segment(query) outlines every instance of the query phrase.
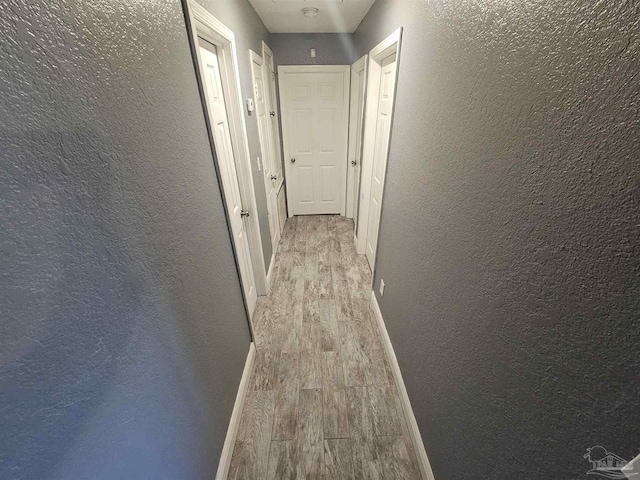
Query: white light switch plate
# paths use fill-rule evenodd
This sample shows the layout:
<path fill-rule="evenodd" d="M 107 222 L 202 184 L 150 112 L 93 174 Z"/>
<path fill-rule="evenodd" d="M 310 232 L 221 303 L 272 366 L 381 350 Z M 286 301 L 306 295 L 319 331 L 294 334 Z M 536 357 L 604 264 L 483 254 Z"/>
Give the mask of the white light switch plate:
<path fill-rule="evenodd" d="M 380 280 L 380 284 L 379 291 L 381 296 L 385 295 L 384 294 L 384 292 L 385 284 L 383 279 Z"/>

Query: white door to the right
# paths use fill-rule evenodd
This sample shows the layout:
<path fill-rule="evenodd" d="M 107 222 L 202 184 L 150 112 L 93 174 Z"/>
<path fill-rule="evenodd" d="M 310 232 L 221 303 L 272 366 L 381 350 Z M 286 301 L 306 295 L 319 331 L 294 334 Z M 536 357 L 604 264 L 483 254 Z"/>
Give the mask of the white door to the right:
<path fill-rule="evenodd" d="M 391 120 L 395 82 L 396 54 L 394 53 L 383 60 L 381 72 L 379 93 L 373 156 L 371 188 L 366 246 L 366 256 L 373 271 L 377 246 L 382 201 L 391 127 Z"/>
<path fill-rule="evenodd" d="M 358 93 L 357 106 L 355 114 L 357 115 L 356 128 L 355 151 L 355 165 L 353 165 L 354 172 L 353 177 L 354 182 L 353 191 L 353 208 L 354 221 L 357 234 L 359 207 L 361 168 L 362 136 L 362 127 L 364 100 L 365 84 L 365 70 L 362 70 L 357 76 L 357 80 L 359 84 Z"/>
<path fill-rule="evenodd" d="M 345 214 L 348 124 L 349 66 L 334 67 L 330 72 L 315 71 L 310 73 L 286 72 L 282 75 L 283 117 L 287 175 L 287 184 L 290 213 L 294 215 L 309 214 Z"/>

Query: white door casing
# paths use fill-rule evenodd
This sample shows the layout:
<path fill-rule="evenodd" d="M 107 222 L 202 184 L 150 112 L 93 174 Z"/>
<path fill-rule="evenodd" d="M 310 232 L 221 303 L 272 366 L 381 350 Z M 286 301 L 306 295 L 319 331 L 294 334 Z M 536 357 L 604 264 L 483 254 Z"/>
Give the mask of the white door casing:
<path fill-rule="evenodd" d="M 353 189 L 352 208 L 354 221 L 356 226 L 355 231 L 355 235 L 357 236 L 357 230 L 359 210 L 361 173 L 362 165 L 362 133 L 359 133 L 356 138 L 355 164 L 353 170 Z M 357 133 L 362 131 L 363 118 L 365 106 L 364 101 L 364 96 L 366 88 L 366 69 L 360 72 L 358 77 L 359 83 L 359 87 L 361 94 L 359 97 L 358 108 L 360 115 L 356 128 Z"/>
<path fill-rule="evenodd" d="M 279 191 L 277 196 L 278 202 L 278 209 L 279 215 L 281 232 L 284 228 L 287 217 L 286 203 L 285 194 L 285 187 L 286 186 L 282 185 Z"/>
<path fill-rule="evenodd" d="M 362 144 L 360 195 L 357 220 L 356 250 L 358 254 L 366 254 L 370 267 L 374 270 L 380 222 L 391 131 L 393 120 L 393 109 L 398 71 L 397 66 L 401 51 L 402 28 L 399 28 L 372 49 L 368 55 L 364 125 L 364 132 Z M 383 62 L 386 69 L 386 80 L 383 79 Z M 382 99 L 383 113 L 377 113 Z"/>
<path fill-rule="evenodd" d="M 382 61 L 378 101 L 375 137 L 373 148 L 368 227 L 366 245 L 366 256 L 373 271 L 376 254 L 385 177 L 391 129 L 391 119 L 395 86 L 396 58 L 396 53 L 394 52 Z"/>
<path fill-rule="evenodd" d="M 263 171 L 267 204 L 267 209 L 272 247 L 272 255 L 275 255 L 280 238 L 280 229 L 277 206 L 277 195 L 278 171 L 274 159 L 273 142 L 269 118 L 264 77 L 263 60 L 257 53 L 250 51 L 251 67 L 253 82 L 255 110 L 258 127 L 259 139 L 261 147 Z"/>
<path fill-rule="evenodd" d="M 277 178 L 275 182 L 275 186 L 278 209 L 278 217 L 281 234 L 284 228 L 287 217 L 286 208 L 285 180 L 283 171 L 282 158 L 279 110 L 277 105 L 276 74 L 273 53 L 263 40 L 262 45 L 263 70 L 265 81 L 267 86 L 266 91 L 267 104 L 269 112 L 269 119 L 271 123 L 271 133 L 274 164 L 273 169 Z"/>
<path fill-rule="evenodd" d="M 357 235 L 357 223 L 360 188 L 360 174 L 361 170 L 363 125 L 364 118 L 365 102 L 366 76 L 367 55 L 364 55 L 351 66 L 351 82 L 349 132 L 349 141 L 346 214 L 347 218 L 353 218 L 356 226 L 356 237 Z"/>
<path fill-rule="evenodd" d="M 285 154 L 285 167 L 287 182 L 287 201 L 289 209 L 289 216 L 305 214 L 345 214 L 347 159 L 349 84 L 350 80 L 350 66 L 282 66 L 278 68 L 280 79 L 280 95 L 283 119 L 283 143 Z"/>
<path fill-rule="evenodd" d="M 208 113 L 213 133 L 216 157 L 229 218 L 232 239 L 234 243 L 244 295 L 250 314 L 254 311 L 257 298 L 257 292 L 243 213 L 243 209 L 234 155 L 229 129 L 229 125 L 216 49 L 213 45 L 201 39 L 199 48 L 201 73 L 203 80 Z"/>
<path fill-rule="evenodd" d="M 259 220 L 257 214 L 257 205 L 252 174 L 252 162 L 249 148 L 244 109 L 244 100 L 241 92 L 235 34 L 195 0 L 187 0 L 184 5 L 187 22 L 189 42 L 200 89 L 203 96 L 202 100 L 209 133 L 211 133 L 211 147 L 215 150 L 213 131 L 208 112 L 199 42 L 199 37 L 214 45 L 216 49 L 221 76 L 233 152 L 243 207 L 253 213 L 244 221 L 250 250 L 255 286 L 259 295 L 265 295 L 267 291 L 266 269 Z M 254 311 L 251 295 L 248 299 L 244 294 L 245 290 L 243 283 L 242 289 L 250 330 L 254 338 L 254 332 L 252 319 Z M 235 240 L 231 238 L 239 278 L 243 282 Z M 225 201 L 225 205 L 230 237 L 231 237 L 231 226 L 228 209 Z M 216 160 L 215 164 L 221 188 L 223 188 L 219 167 Z"/>
<path fill-rule="evenodd" d="M 287 220 L 287 213 L 286 196 L 284 184 L 284 172 L 282 166 L 282 150 L 280 142 L 280 115 L 278 105 L 275 64 L 273 60 L 273 53 L 267 44 L 262 41 L 262 56 L 263 60 L 262 67 L 268 87 L 266 90 L 267 102 L 269 109 L 269 117 L 271 124 L 273 156 L 274 160 L 273 168 L 277 177 L 276 184 L 276 195 L 278 206 L 278 219 L 280 223 L 280 235 L 284 229 L 284 225 Z"/>
<path fill-rule="evenodd" d="M 273 170 L 276 177 L 275 186 L 278 197 L 285 194 L 282 189 L 284 182 L 284 176 L 282 163 L 281 140 L 279 114 L 277 105 L 276 82 L 276 76 L 273 53 L 263 40 L 262 44 L 263 72 L 263 77 L 265 80 L 265 94 L 267 101 L 266 103 L 269 113 L 270 130 L 272 142 L 273 160 Z M 282 232 L 286 218 L 286 208 L 284 216 L 279 215 L 280 228 Z"/>

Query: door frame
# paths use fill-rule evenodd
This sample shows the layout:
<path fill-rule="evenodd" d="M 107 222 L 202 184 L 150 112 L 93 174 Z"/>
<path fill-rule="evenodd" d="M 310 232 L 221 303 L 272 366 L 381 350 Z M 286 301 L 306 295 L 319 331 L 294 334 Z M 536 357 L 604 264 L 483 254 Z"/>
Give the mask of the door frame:
<path fill-rule="evenodd" d="M 355 218 L 355 212 L 353 207 L 356 183 L 361 180 L 354 178 L 355 169 L 349 167 L 356 158 L 359 153 L 362 159 L 362 151 L 363 143 L 361 140 L 360 152 L 356 152 L 356 145 L 358 135 L 362 139 L 364 131 L 364 119 L 366 108 L 366 100 L 367 84 L 366 80 L 368 59 L 367 53 L 351 65 L 351 77 L 350 108 L 349 125 L 347 177 L 346 212 L 346 218 Z M 365 80 L 363 87 L 363 91 L 359 93 L 359 82 L 354 81 L 354 74 L 365 75 Z M 363 96 L 362 108 L 362 112 L 355 112 L 358 104 L 358 97 Z M 361 124 L 359 130 L 356 129 L 357 125 L 358 117 L 360 117 Z"/>
<path fill-rule="evenodd" d="M 277 192 L 276 188 L 271 184 L 272 180 L 266 176 L 267 170 L 271 170 L 271 167 L 265 168 L 273 152 L 269 152 L 269 142 L 271 138 L 263 139 L 258 124 L 258 136 L 261 149 L 262 165 L 262 175 L 265 186 L 265 193 L 271 188 Z M 269 215 L 276 218 L 278 223 L 277 233 L 271 232 L 271 222 L 269 228 L 271 235 L 276 237 L 276 241 L 272 243 L 272 256 L 270 260 L 270 265 L 267 274 L 267 288 L 270 289 L 271 276 L 275 263 L 275 258 L 280 240 L 281 234 L 279 227 L 279 223 L 277 208 L 276 204 L 276 211 L 272 213 L 269 203 L 268 194 L 267 197 L 267 210 Z M 265 78 L 264 59 L 257 53 L 249 49 L 250 68 L 253 82 L 254 78 L 254 63 L 259 66 L 263 80 L 263 96 L 266 104 L 266 91 Z M 256 102 L 255 93 L 255 87 L 253 92 L 254 100 L 254 105 Z M 256 117 L 258 108 L 256 103 L 255 110 Z M 265 133 L 270 136 L 270 132 Z"/>
<path fill-rule="evenodd" d="M 266 274 L 259 223 L 257 216 L 257 204 L 251 172 L 251 163 L 241 90 L 235 37 L 234 33 L 204 8 L 193 0 L 182 0 L 189 43 L 191 51 L 212 154 L 214 167 L 223 199 L 224 199 L 224 193 L 215 151 L 215 146 L 209 117 L 200 65 L 202 64 L 197 40 L 199 36 L 214 44 L 219 51 L 219 61 L 224 93 L 227 97 L 227 111 L 231 140 L 236 166 L 241 197 L 244 205 L 252 213 L 246 221 L 248 240 L 256 287 L 259 296 L 267 293 Z M 222 200 L 239 279 L 242 282 L 235 245 L 231 236 L 230 221 L 226 203 Z M 253 339 L 252 313 L 248 308 L 243 289 L 241 289 Z"/>
<path fill-rule="evenodd" d="M 373 172 L 373 158 L 376 135 L 376 126 L 378 110 L 378 99 L 382 67 L 381 62 L 391 54 L 396 53 L 396 65 L 394 95 L 390 125 L 390 135 L 385 162 L 385 174 L 383 192 L 386 187 L 386 171 L 388 164 L 389 150 L 391 143 L 397 96 L 399 66 L 402 34 L 402 27 L 400 27 L 381 42 L 370 51 L 368 65 L 366 109 L 364 125 L 361 183 L 361 194 L 360 211 L 358 217 L 358 230 L 361 234 L 356 240 L 356 250 L 358 254 L 365 254 L 368 226 L 372 176 Z M 377 256 L 377 251 L 375 251 L 373 271 L 374 273 Z M 380 216 L 384 208 L 383 202 L 380 209 Z"/>
<path fill-rule="evenodd" d="M 269 88 L 269 97 L 272 103 L 274 114 L 275 112 L 276 129 L 278 134 L 275 142 L 274 143 L 275 152 L 278 162 L 280 162 L 281 171 L 284 172 L 282 165 L 283 162 L 281 144 L 281 128 L 278 101 L 276 96 L 277 92 L 277 82 L 275 82 L 273 86 L 273 92 Z M 267 64 L 265 61 L 265 51 L 269 54 L 273 62 L 274 56 L 272 51 L 266 43 L 262 40 L 262 50 L 263 70 L 268 68 Z M 281 189 L 284 182 L 284 175 L 278 182 L 276 189 L 278 191 Z M 276 74 L 275 63 L 273 66 L 274 70 L 274 74 Z M 271 98 L 272 94 L 275 97 Z M 271 87 L 271 80 L 269 84 Z"/>
<path fill-rule="evenodd" d="M 288 73 L 300 73 L 304 74 L 313 73 L 347 73 L 344 77 L 344 96 L 343 107 L 348 114 L 349 109 L 350 75 L 350 65 L 286 65 L 284 66 L 278 66 L 278 82 L 280 102 L 280 109 L 284 117 L 287 107 L 287 98 L 284 89 L 284 75 Z M 286 122 L 283 121 L 282 136 L 284 156 L 283 154 L 285 177 L 285 181 L 288 189 L 291 168 L 290 163 L 285 158 L 290 158 Z M 289 194 L 287 189 L 287 202 L 288 218 L 293 217 L 293 196 Z M 343 185 L 343 207 L 340 213 L 343 217 L 346 212 L 346 183 L 347 175 L 345 175 L 345 185 Z"/>

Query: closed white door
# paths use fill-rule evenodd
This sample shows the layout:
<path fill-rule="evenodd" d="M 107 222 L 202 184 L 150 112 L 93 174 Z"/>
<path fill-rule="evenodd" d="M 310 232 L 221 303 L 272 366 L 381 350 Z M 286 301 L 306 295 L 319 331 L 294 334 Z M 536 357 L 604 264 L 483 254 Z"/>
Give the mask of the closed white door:
<path fill-rule="evenodd" d="M 362 128 L 364 101 L 365 79 L 365 70 L 363 69 L 358 73 L 356 78 L 358 83 L 357 96 L 355 113 L 357 116 L 356 123 L 355 152 L 354 163 L 352 167 L 354 171 L 353 174 L 353 207 L 354 220 L 356 228 L 356 236 L 357 230 L 359 210 L 361 168 L 362 146 Z"/>
<path fill-rule="evenodd" d="M 281 98 L 283 110 L 283 128 L 287 182 L 287 197 L 290 215 L 315 214 L 345 214 L 348 124 L 348 103 L 350 72 L 350 66 L 316 66 L 312 67 L 280 67 L 281 76 Z"/>
<path fill-rule="evenodd" d="M 372 171 L 367 238 L 365 251 L 369 264 L 373 270 L 377 246 L 382 201 L 391 127 L 391 120 L 396 73 L 396 54 L 394 53 L 381 62 L 381 70 L 374 147 L 372 159 Z"/>
<path fill-rule="evenodd" d="M 267 101 L 271 131 L 273 155 L 273 164 L 272 168 L 275 173 L 276 180 L 275 183 L 276 197 L 280 234 L 284 229 L 287 216 L 285 196 L 284 177 L 282 161 L 280 127 L 279 116 L 277 104 L 276 75 L 273 54 L 267 45 L 263 43 L 263 69 L 266 87 L 265 90 Z"/>
<path fill-rule="evenodd" d="M 275 188 L 279 195 L 284 179 L 281 150 L 279 120 L 276 91 L 276 77 L 272 52 L 267 45 L 263 43 L 263 71 L 265 87 L 266 104 L 269 112 L 269 116 L 270 130 L 272 142 L 273 160 L 272 169 L 276 178 L 276 182 Z M 280 222 L 283 227 L 286 218 L 286 212 L 284 217 L 280 217 Z"/>
<path fill-rule="evenodd" d="M 275 165 L 273 147 L 273 142 L 266 96 L 266 86 L 264 80 L 263 59 L 253 51 L 250 53 L 253 79 L 255 108 L 262 154 L 262 160 L 266 194 L 267 200 L 267 207 L 272 245 L 274 254 L 280 239 L 280 231 L 277 206 L 277 197 L 278 171 Z"/>
<path fill-rule="evenodd" d="M 251 259 L 244 218 L 245 213 L 243 209 L 236 169 L 234 153 L 232 147 L 227 114 L 222 86 L 220 71 L 215 46 L 201 39 L 199 51 L 201 62 L 202 75 L 204 83 L 207 108 L 213 133 L 216 156 L 224 193 L 224 198 L 230 219 L 231 235 L 235 248 L 243 290 L 250 316 L 253 314 L 257 298 L 257 293 Z"/>

